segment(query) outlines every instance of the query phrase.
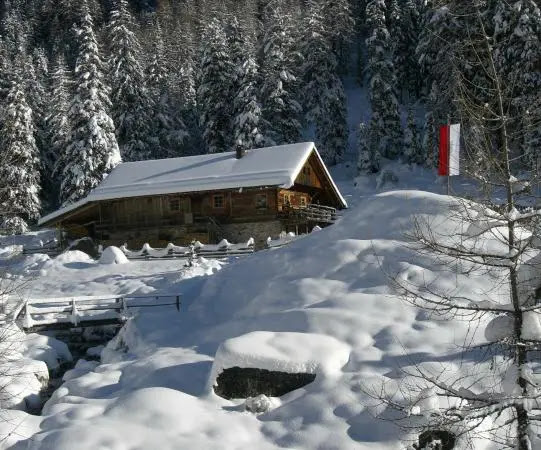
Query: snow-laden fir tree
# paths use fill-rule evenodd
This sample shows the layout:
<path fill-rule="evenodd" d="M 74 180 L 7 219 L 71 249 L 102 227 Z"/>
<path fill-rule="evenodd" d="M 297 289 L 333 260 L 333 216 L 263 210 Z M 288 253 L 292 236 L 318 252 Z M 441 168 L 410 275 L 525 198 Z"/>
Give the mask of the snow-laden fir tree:
<path fill-rule="evenodd" d="M 231 86 L 232 82 L 231 77 L 233 67 L 229 51 L 227 39 L 223 25 L 219 18 L 215 17 L 206 24 L 203 32 L 201 42 L 199 70 L 199 77 L 197 89 L 197 105 L 199 112 L 199 121 L 202 128 L 202 135 L 208 153 L 224 152 L 230 149 L 231 140 Z"/>
<path fill-rule="evenodd" d="M 28 103 L 31 108 L 35 126 L 34 134 L 37 146 L 40 154 L 44 154 L 47 150 L 48 143 L 47 136 L 48 132 L 45 121 L 47 113 L 47 106 L 50 102 L 50 91 L 48 83 L 48 76 L 49 72 L 48 65 L 48 61 L 44 48 L 35 48 L 32 53 L 25 66 L 25 73 L 27 94 L 26 95 Z"/>
<path fill-rule="evenodd" d="M 376 147 L 375 153 L 373 151 L 375 147 L 370 145 L 370 128 L 363 122 L 361 122 L 358 131 L 358 151 L 357 168 L 359 174 L 370 174 L 379 172 L 380 168 L 380 157 Z"/>
<path fill-rule="evenodd" d="M 437 131 L 433 113 L 429 109 L 425 114 L 421 146 L 422 148 L 422 152 L 425 158 L 424 165 L 428 168 L 435 168 L 438 162 L 437 157 L 438 144 L 437 137 Z"/>
<path fill-rule="evenodd" d="M 174 107 L 168 83 L 169 82 L 168 71 L 165 61 L 165 53 L 160 24 L 155 22 L 153 52 L 147 70 L 146 84 L 149 96 L 149 114 L 151 122 L 149 134 L 147 138 L 151 148 L 151 158 L 156 159 L 180 156 L 183 144 L 188 135 L 186 128 L 177 108 Z"/>
<path fill-rule="evenodd" d="M 368 3 L 366 14 L 371 31 L 369 37 L 366 41 L 368 56 L 367 68 L 369 79 L 370 100 L 372 109 L 371 132 L 373 136 L 372 142 L 378 146 L 377 151 L 386 158 L 395 159 L 400 155 L 402 143 L 402 130 L 398 102 L 396 95 L 397 83 L 394 66 L 392 61 L 391 44 L 391 38 L 385 24 L 385 5 L 384 0 L 372 0 Z"/>
<path fill-rule="evenodd" d="M 541 72 L 538 65 L 541 60 L 541 12 L 537 4 L 532 0 L 519 0 L 512 2 L 498 0 L 495 9 L 494 25 L 495 64 L 502 73 L 507 85 L 511 90 L 507 95 L 512 99 L 509 108 L 509 114 L 512 127 L 523 132 L 517 133 L 526 140 L 518 156 L 529 170 L 535 169 L 536 159 L 532 153 L 540 150 L 534 148 L 541 140 L 541 112 L 539 106 L 539 93 L 541 89 Z"/>
<path fill-rule="evenodd" d="M 169 115 L 169 110 L 168 105 L 169 99 L 167 85 L 167 70 L 165 62 L 164 45 L 160 22 L 158 20 L 150 25 L 153 29 L 153 44 L 151 47 L 150 59 L 145 72 L 146 76 L 145 80 L 149 95 L 149 99 L 151 110 L 150 114 L 152 123 L 151 127 L 152 131 L 148 141 L 151 143 L 153 157 L 159 159 L 163 157 L 167 157 L 168 149 L 163 146 L 161 140 L 161 136 L 169 131 L 172 123 L 172 119 Z"/>
<path fill-rule="evenodd" d="M 322 4 L 314 0 L 309 2 L 306 29 L 302 42 L 301 50 L 304 60 L 302 68 L 304 87 L 304 95 L 307 119 L 315 125 L 316 139 L 319 148 L 325 161 L 330 164 L 334 164 L 340 160 L 347 147 L 348 133 L 344 91 L 342 83 L 336 72 L 337 64 L 332 48 L 328 32 L 325 28 L 323 15 Z"/>
<path fill-rule="evenodd" d="M 141 57 L 141 50 L 135 31 L 135 25 L 130 13 L 127 0 L 116 0 L 107 29 L 107 35 L 109 47 L 108 75 L 107 79 L 110 84 L 110 96 L 112 104 L 111 113 L 116 129 L 117 140 L 120 147 L 122 158 L 127 161 L 132 161 L 148 159 L 152 156 L 148 138 L 151 134 L 150 102 L 147 89 L 145 85 L 143 71 L 140 63 Z"/>
<path fill-rule="evenodd" d="M 385 6 L 384 12 L 385 16 L 385 24 L 388 31 L 392 38 L 390 44 L 390 50 L 393 58 L 397 51 L 397 48 L 400 43 L 401 36 L 402 16 L 402 10 L 398 0 L 384 0 Z M 366 14 L 366 19 L 369 31 L 371 28 L 370 18 Z M 367 3 L 367 7 L 370 2 L 369 0 Z"/>
<path fill-rule="evenodd" d="M 328 32 L 331 46 L 338 63 L 338 71 L 344 74 L 348 72 L 348 64 L 351 53 L 349 47 L 354 30 L 355 22 L 353 18 L 351 4 L 351 0 L 323 0 L 322 11 L 322 15 L 325 21 L 324 27 Z"/>
<path fill-rule="evenodd" d="M 322 111 L 316 123 L 316 139 L 321 149 L 323 149 L 323 156 L 329 165 L 333 165 L 340 162 L 347 148 L 348 144 L 349 131 L 347 123 L 347 117 L 346 98 L 342 83 L 337 74 L 332 74 L 330 78 L 330 84 L 324 91 L 322 95 L 321 104 Z"/>
<path fill-rule="evenodd" d="M 448 116 L 455 116 L 453 100 L 454 86 L 452 69 L 454 65 L 452 60 L 453 46 L 459 37 L 465 34 L 464 24 L 457 19 L 456 15 L 450 13 L 449 6 L 439 6 L 426 9 L 422 22 L 421 32 L 416 50 L 416 57 L 419 64 L 420 74 L 423 85 L 423 94 L 427 97 L 432 89 L 436 89 L 438 95 L 431 108 L 437 123 L 445 123 Z"/>
<path fill-rule="evenodd" d="M 521 123 L 522 134 L 521 153 L 522 157 L 521 160 L 522 166 L 527 170 L 539 174 L 541 159 L 541 124 L 539 121 L 539 113 L 532 113 L 528 110 L 525 110 Z"/>
<path fill-rule="evenodd" d="M 409 164 L 418 164 L 420 165 L 425 164 L 426 160 L 419 138 L 418 130 L 413 110 L 410 106 L 408 111 L 407 122 L 404 132 L 404 153 L 405 161 Z"/>
<path fill-rule="evenodd" d="M 509 83 L 513 80 L 514 84 L 513 95 L 516 99 L 514 103 L 519 107 L 527 104 L 536 97 L 538 91 L 541 87 L 541 73 L 539 69 L 539 62 L 541 58 L 541 11 L 534 0 L 520 0 L 512 2 L 498 0 L 495 18 L 495 34 L 494 38 L 496 47 L 495 62 Z"/>
<path fill-rule="evenodd" d="M 273 0 L 266 5 L 264 20 L 264 33 L 262 43 L 262 101 L 264 124 L 263 134 L 267 145 L 279 145 L 287 143 L 298 142 L 302 134 L 301 116 L 302 108 L 298 100 L 299 88 L 296 74 L 300 56 L 295 51 L 291 17 L 284 12 L 284 0 Z"/>
<path fill-rule="evenodd" d="M 18 57 L 22 57 L 27 54 L 28 46 L 28 39 L 32 32 L 31 25 L 23 16 L 20 8 L 8 7 L 6 12 L 0 24 L 2 32 L 2 44 L 5 48 L 8 55 L 14 60 Z"/>
<path fill-rule="evenodd" d="M 60 197 L 62 204 L 72 203 L 84 197 L 103 180 L 106 176 L 121 160 L 120 154 L 115 134 L 115 127 L 113 121 L 109 115 L 110 101 L 108 94 L 108 89 L 103 80 L 103 65 L 98 45 L 93 29 L 93 22 L 87 7 L 83 4 L 83 15 L 78 33 L 79 45 L 79 52 L 76 63 L 74 84 L 75 91 L 71 101 L 67 116 L 70 127 L 66 145 L 59 164 L 63 167 Z"/>
<path fill-rule="evenodd" d="M 183 58 L 183 63 L 179 70 L 178 77 L 179 97 L 181 106 L 181 110 L 186 111 L 194 110 L 197 105 L 197 96 L 195 84 L 195 79 L 194 75 L 195 71 L 195 65 L 192 53 L 190 50 Z M 190 44 L 188 45 L 193 45 L 190 38 L 186 38 Z"/>
<path fill-rule="evenodd" d="M 419 68 L 415 52 L 421 30 L 421 16 L 419 4 L 416 0 L 405 0 L 401 8 L 399 24 L 396 28 L 396 33 L 394 36 L 391 29 L 391 38 L 395 42 L 394 49 L 394 62 L 397 72 L 397 77 L 400 81 L 400 91 L 405 92 L 412 98 L 417 98 L 420 91 Z"/>
<path fill-rule="evenodd" d="M 34 136 L 34 128 L 32 112 L 25 98 L 23 85 L 19 82 L 14 82 L 6 101 L 6 106 L 2 119 L 3 123 L 0 141 L 0 209 L 1 227 L 5 232 L 14 233 L 20 233 L 27 230 L 27 221 L 38 219 L 40 208 L 39 192 L 40 188 L 39 165 L 39 155 Z"/>
<path fill-rule="evenodd" d="M 63 169 L 60 156 L 67 145 L 67 140 L 70 129 L 67 118 L 71 88 L 70 81 L 71 75 L 67 68 L 63 57 L 59 57 L 52 69 L 50 76 L 50 84 L 52 89 L 50 102 L 47 109 L 46 124 L 48 132 L 48 143 L 46 151 L 42 153 L 42 166 L 46 174 L 48 174 L 49 185 L 48 189 L 52 190 L 56 194 L 55 203 L 58 198 L 58 191 L 61 181 L 61 177 Z M 47 180 L 43 178 L 44 188 Z"/>
<path fill-rule="evenodd" d="M 262 129 L 263 128 L 261 107 L 259 97 L 259 69 L 254 56 L 254 44 L 255 36 L 246 28 L 245 23 L 241 24 L 237 17 L 233 16 L 228 22 L 227 27 L 229 52 L 230 52 L 233 69 L 231 76 L 230 96 L 232 100 L 231 129 L 232 146 L 239 151 L 262 146 L 263 142 Z"/>
<path fill-rule="evenodd" d="M 257 81 L 258 71 L 257 65 L 253 56 L 248 53 L 246 60 L 238 70 L 238 79 L 239 89 L 233 101 L 233 136 L 234 148 L 241 151 L 261 147 L 263 143 L 263 137 L 260 130 L 261 122 L 261 107 L 257 97 L 258 91 Z"/>
<path fill-rule="evenodd" d="M 173 98 L 178 98 L 177 103 L 179 111 L 175 128 L 177 131 L 173 137 L 178 146 L 182 138 L 182 145 L 183 154 L 192 154 L 199 152 L 204 146 L 202 142 L 197 110 L 196 71 L 197 73 L 194 38 L 194 32 L 188 29 L 182 33 L 183 51 L 181 59 L 182 63 L 178 71 L 178 95 Z M 169 82 L 175 82 L 174 76 Z M 174 88 L 172 92 L 177 92 Z"/>

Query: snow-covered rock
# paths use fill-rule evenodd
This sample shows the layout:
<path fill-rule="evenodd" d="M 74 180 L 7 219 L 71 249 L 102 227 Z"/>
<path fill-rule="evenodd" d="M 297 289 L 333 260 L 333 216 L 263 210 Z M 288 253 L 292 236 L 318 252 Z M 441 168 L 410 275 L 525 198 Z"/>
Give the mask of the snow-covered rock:
<path fill-rule="evenodd" d="M 24 355 L 29 358 L 36 360 L 45 362 L 50 371 L 51 370 L 57 369 L 60 363 L 72 361 L 72 356 L 66 344 L 52 337 L 39 334 L 29 334 L 24 341 Z"/>
<path fill-rule="evenodd" d="M 129 263 L 129 261 L 125 254 L 119 248 L 114 246 L 110 246 L 105 249 L 102 254 L 99 260 L 99 264 L 125 264 Z"/>
<path fill-rule="evenodd" d="M 263 394 L 256 397 L 251 397 L 246 400 L 244 405 L 246 410 L 255 414 L 259 414 L 267 412 L 271 410 L 274 403 L 272 399 Z"/>
<path fill-rule="evenodd" d="M 348 361 L 350 352 L 350 347 L 331 336 L 311 333 L 277 332 L 269 332 L 257 331 L 224 341 L 217 350 L 209 379 L 209 385 L 213 387 L 219 374 L 225 369 L 233 367 L 265 369 L 266 370 L 290 373 L 296 373 L 323 374 L 329 376 L 336 375 Z"/>
<path fill-rule="evenodd" d="M 95 262 L 89 255 L 81 251 L 77 250 L 71 250 L 62 253 L 49 261 L 47 255 L 41 255 L 47 258 L 42 266 L 43 270 L 49 271 L 50 270 L 57 269 L 62 266 L 73 267 L 81 267 L 85 266 L 89 264 L 94 264 Z"/>

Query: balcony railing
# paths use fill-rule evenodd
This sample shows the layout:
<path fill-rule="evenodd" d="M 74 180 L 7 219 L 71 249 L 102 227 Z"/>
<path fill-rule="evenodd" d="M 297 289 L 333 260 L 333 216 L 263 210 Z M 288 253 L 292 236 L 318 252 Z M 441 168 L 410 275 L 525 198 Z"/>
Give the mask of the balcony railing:
<path fill-rule="evenodd" d="M 324 224 L 331 224 L 335 222 L 337 218 L 337 212 L 335 208 L 321 205 L 311 204 L 303 207 L 296 207 L 289 205 L 285 205 L 283 206 L 281 215 L 288 220 L 298 222 L 307 222 L 317 224 L 319 223 Z"/>

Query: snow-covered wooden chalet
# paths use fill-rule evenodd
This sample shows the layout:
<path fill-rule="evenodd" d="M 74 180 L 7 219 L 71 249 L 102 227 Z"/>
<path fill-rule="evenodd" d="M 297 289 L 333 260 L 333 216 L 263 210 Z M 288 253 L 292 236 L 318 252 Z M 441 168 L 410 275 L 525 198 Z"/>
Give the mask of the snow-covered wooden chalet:
<path fill-rule="evenodd" d="M 73 237 L 89 236 L 105 244 L 121 244 L 125 242 L 136 247 L 146 242 L 157 246 L 169 242 L 185 244 L 195 239 L 207 244 L 225 238 L 233 242 L 242 242 L 253 236 L 259 245 L 269 236 L 276 236 L 282 231 L 307 232 L 316 225 L 325 226 L 335 221 L 336 210 L 346 208 L 347 204 L 337 187 L 313 143 L 309 142 L 253 150 L 124 163 L 117 166 L 102 183 L 86 197 L 43 217 L 38 223 L 42 226 L 57 226 Z"/>

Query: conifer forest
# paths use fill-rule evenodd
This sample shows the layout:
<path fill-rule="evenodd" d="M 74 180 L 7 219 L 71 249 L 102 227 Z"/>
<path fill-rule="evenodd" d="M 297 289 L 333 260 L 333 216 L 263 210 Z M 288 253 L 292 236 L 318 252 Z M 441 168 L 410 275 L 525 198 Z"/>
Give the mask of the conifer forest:
<path fill-rule="evenodd" d="M 2 0 L 0 6 L 0 214 L 4 231 L 23 231 L 43 213 L 80 200 L 119 163 L 271 146 L 313 139 L 329 166 L 353 159 L 360 173 L 378 173 L 381 159 L 397 159 L 409 164 L 437 165 L 437 125 L 460 119 L 467 140 L 475 142 L 477 129 L 462 114 L 459 104 L 484 105 L 488 115 L 495 103 L 482 54 L 469 51 L 471 42 L 485 39 L 494 57 L 491 63 L 504 81 L 513 163 L 527 171 L 538 170 L 541 135 L 540 115 L 541 67 L 541 12 L 535 0 L 220 0 Z M 366 122 L 348 127 L 348 106 L 362 101 L 348 97 L 347 82 L 367 91 Z M 478 168 L 487 157 L 471 148 L 467 163 Z"/>

